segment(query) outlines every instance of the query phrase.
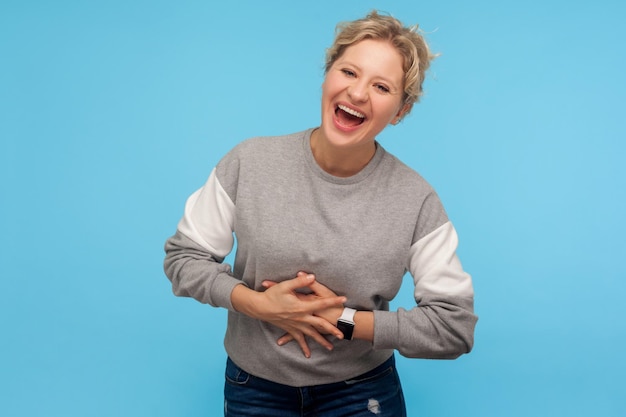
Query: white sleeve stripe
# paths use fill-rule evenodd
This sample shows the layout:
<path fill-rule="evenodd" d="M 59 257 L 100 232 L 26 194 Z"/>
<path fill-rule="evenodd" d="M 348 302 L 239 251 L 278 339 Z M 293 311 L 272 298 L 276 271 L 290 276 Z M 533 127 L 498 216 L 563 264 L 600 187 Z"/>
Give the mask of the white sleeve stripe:
<path fill-rule="evenodd" d="M 234 242 L 233 234 L 235 205 L 218 181 L 214 168 L 205 185 L 190 196 L 186 202 L 184 215 L 178 225 L 179 231 L 218 257 L 224 258 L 232 249 Z"/>
<path fill-rule="evenodd" d="M 441 226 L 412 245 L 409 256 L 408 269 L 413 277 L 415 285 L 415 297 L 418 302 L 427 294 L 466 297 L 473 297 L 473 288 L 470 275 L 464 271 L 456 254 L 458 239 L 456 232 L 450 221 Z"/>

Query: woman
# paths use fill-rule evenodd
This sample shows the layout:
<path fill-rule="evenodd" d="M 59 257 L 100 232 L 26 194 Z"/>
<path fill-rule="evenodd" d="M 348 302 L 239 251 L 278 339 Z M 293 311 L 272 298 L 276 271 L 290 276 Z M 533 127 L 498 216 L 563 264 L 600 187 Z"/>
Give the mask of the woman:
<path fill-rule="evenodd" d="M 225 346 L 228 354 L 225 389 L 225 416 L 237 416 L 402 416 L 406 415 L 402 391 L 394 364 L 393 349 L 410 358 L 455 358 L 472 350 L 475 322 L 471 277 L 464 272 L 456 255 L 457 236 L 434 190 L 414 171 L 385 151 L 375 138 L 388 124 L 395 124 L 407 115 L 421 94 L 423 78 L 432 57 L 423 38 L 414 29 L 404 27 L 397 19 L 373 12 L 366 17 L 340 26 L 335 42 L 327 52 L 320 127 L 285 136 L 256 138 L 243 142 L 226 155 L 212 171 L 205 186 L 190 196 L 176 234 L 166 242 L 165 272 L 172 282 L 174 294 L 229 309 Z M 416 307 L 389 312 L 389 302 L 397 294 L 406 271 L 414 277 Z M 234 246 L 234 235 L 238 241 L 233 270 L 221 262 Z"/>

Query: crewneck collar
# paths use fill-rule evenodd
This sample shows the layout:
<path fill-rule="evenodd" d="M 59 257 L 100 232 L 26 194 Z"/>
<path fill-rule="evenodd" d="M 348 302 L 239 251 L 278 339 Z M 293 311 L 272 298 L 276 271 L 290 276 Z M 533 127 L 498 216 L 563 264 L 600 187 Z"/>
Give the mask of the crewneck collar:
<path fill-rule="evenodd" d="M 304 155 L 309 167 L 314 174 L 326 181 L 336 184 L 354 184 L 362 181 L 370 175 L 377 167 L 386 152 L 382 146 L 377 142 L 375 142 L 376 150 L 374 155 L 364 168 L 354 175 L 347 177 L 340 177 L 332 175 L 321 168 L 314 157 L 311 146 L 311 135 L 315 128 L 311 128 L 304 132 L 305 134 L 304 139 L 302 142 Z"/>

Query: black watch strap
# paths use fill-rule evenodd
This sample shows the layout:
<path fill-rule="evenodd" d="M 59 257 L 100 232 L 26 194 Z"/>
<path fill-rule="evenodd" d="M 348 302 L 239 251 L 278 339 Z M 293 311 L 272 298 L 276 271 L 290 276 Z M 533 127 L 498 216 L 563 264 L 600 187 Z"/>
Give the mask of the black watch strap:
<path fill-rule="evenodd" d="M 357 310 L 345 307 L 340 318 L 338 319 L 336 327 L 342 332 L 344 336 L 344 340 L 352 340 L 355 323 L 354 320 L 354 316 Z"/>

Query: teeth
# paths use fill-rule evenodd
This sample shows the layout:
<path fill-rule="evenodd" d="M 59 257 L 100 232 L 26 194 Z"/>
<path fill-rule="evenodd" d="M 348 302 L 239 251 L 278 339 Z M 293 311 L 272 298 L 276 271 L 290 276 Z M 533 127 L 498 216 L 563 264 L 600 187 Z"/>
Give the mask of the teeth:
<path fill-rule="evenodd" d="M 343 105 L 339 104 L 338 107 L 339 108 L 344 111 L 356 117 L 363 118 L 365 118 L 365 115 L 355 110 L 349 108 Z"/>

